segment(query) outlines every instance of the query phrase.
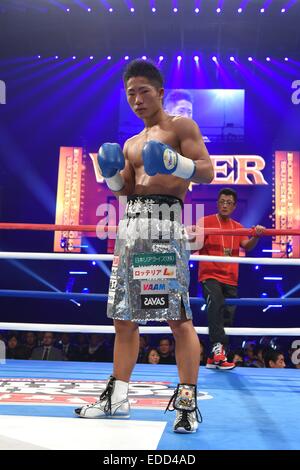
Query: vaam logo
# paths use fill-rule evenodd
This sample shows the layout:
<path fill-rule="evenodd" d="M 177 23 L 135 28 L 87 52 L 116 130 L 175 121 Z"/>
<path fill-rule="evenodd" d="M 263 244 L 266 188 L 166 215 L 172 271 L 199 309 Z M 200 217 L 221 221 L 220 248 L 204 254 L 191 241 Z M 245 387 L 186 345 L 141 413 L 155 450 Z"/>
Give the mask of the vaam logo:
<path fill-rule="evenodd" d="M 0 80 L 0 104 L 6 104 L 6 85 L 4 81 Z"/>
<path fill-rule="evenodd" d="M 295 90 L 292 94 L 291 99 L 293 104 L 296 105 L 300 104 L 300 80 L 294 80 L 291 85 L 292 89 L 296 89 Z"/>

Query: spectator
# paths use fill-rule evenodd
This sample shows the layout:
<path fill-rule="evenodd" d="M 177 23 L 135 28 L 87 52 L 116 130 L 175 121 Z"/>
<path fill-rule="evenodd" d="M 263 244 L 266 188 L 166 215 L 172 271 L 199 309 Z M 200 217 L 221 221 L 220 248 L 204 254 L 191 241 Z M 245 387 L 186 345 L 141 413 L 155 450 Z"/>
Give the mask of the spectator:
<path fill-rule="evenodd" d="M 91 334 L 88 346 L 84 349 L 81 355 L 81 359 L 88 362 L 110 362 L 112 359 L 112 355 L 111 350 L 108 344 L 105 339 L 104 335 L 100 334 Z"/>
<path fill-rule="evenodd" d="M 144 335 L 140 335 L 139 340 L 139 352 L 137 362 L 140 363 L 147 363 L 148 352 L 149 352 L 148 336 Z"/>
<path fill-rule="evenodd" d="M 78 359 L 79 351 L 78 347 L 70 342 L 70 335 L 67 333 L 63 333 L 61 336 L 59 343 L 59 348 L 62 352 L 64 359 L 70 361 L 75 361 Z"/>
<path fill-rule="evenodd" d="M 9 359 L 29 359 L 30 357 L 31 351 L 25 346 L 21 344 L 19 344 L 18 338 L 16 334 L 11 334 L 8 339 L 8 340 L 6 348 L 6 358 Z"/>
<path fill-rule="evenodd" d="M 285 362 L 284 355 L 281 351 L 277 351 L 270 348 L 265 352 L 264 359 L 265 364 L 266 368 L 284 368 L 286 367 Z"/>
<path fill-rule="evenodd" d="M 31 356 L 33 349 L 37 347 L 37 338 L 36 333 L 28 331 L 30 332 L 26 332 L 25 337 L 25 345 L 30 351 L 30 356 Z"/>
<path fill-rule="evenodd" d="M 157 349 L 151 348 L 153 349 L 150 349 L 146 357 L 146 362 L 149 364 L 158 364 L 160 361 L 160 355 Z"/>
<path fill-rule="evenodd" d="M 43 346 L 35 348 L 32 353 L 31 359 L 34 360 L 43 360 L 56 361 L 60 361 L 64 359 L 61 351 L 57 348 L 53 346 L 54 342 L 54 336 L 52 332 L 45 332 L 43 338 Z"/>
<path fill-rule="evenodd" d="M 172 347 L 170 339 L 166 337 L 167 338 L 162 338 L 159 342 L 158 353 L 159 351 L 160 357 L 160 363 L 163 364 L 175 364 L 175 358 L 173 354 L 172 353 Z"/>

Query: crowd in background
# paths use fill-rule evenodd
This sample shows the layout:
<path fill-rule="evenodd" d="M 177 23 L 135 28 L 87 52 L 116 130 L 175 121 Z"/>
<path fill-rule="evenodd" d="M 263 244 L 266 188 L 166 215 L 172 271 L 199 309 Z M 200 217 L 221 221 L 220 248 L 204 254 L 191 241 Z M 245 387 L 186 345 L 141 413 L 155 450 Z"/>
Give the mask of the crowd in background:
<path fill-rule="evenodd" d="M 56 361 L 60 360 L 88 362 L 113 362 L 113 349 L 114 335 L 92 334 L 77 334 L 42 332 L 15 332 L 0 332 L 0 340 L 4 342 L 6 351 L 6 359 L 39 360 L 49 360 Z M 287 367 L 300 369 L 300 341 L 291 341 L 288 348 L 280 348 L 270 341 L 266 344 L 262 344 L 263 337 L 248 341 L 242 340 L 240 347 L 228 350 L 228 359 L 240 367 L 257 367 L 282 368 Z M 174 342 L 171 335 L 163 337 L 156 335 L 141 335 L 138 359 L 137 363 L 154 364 L 176 364 Z M 199 338 L 201 347 L 201 365 L 206 365 L 208 345 L 205 344 L 205 340 Z"/>

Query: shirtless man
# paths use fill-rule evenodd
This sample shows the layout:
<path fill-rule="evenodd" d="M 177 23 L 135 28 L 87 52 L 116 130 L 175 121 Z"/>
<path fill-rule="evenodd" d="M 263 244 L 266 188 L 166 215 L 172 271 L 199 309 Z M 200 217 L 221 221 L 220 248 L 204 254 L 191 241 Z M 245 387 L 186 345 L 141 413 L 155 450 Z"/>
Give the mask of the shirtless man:
<path fill-rule="evenodd" d="M 129 417 L 128 385 L 139 351 L 138 321 L 167 321 L 174 335 L 176 359 L 180 381 L 168 406 L 176 410 L 174 432 L 188 433 L 197 431 L 199 419 L 196 387 L 198 375 L 200 352 L 198 337 L 193 326 L 188 294 L 189 282 L 188 254 L 181 224 L 181 209 L 190 182 L 201 183 L 210 183 L 213 178 L 213 168 L 199 129 L 194 121 L 185 117 L 168 116 L 163 109 L 163 78 L 159 70 L 150 62 L 135 59 L 127 67 L 123 76 L 128 102 L 132 110 L 144 123 L 145 127 L 141 133 L 127 140 L 122 151 L 118 144 L 105 143 L 100 147 L 98 158 L 99 167 L 109 187 L 116 196 L 128 196 L 125 218 L 120 221 L 113 262 L 108 300 L 108 317 L 113 319 L 116 332 L 114 350 L 114 368 L 105 390 L 96 403 L 75 410 L 80 417 L 90 418 Z M 158 231 L 158 236 L 149 235 L 149 224 Z M 170 232 L 167 239 L 162 235 L 166 230 Z M 162 208 L 169 210 L 167 218 Z"/>

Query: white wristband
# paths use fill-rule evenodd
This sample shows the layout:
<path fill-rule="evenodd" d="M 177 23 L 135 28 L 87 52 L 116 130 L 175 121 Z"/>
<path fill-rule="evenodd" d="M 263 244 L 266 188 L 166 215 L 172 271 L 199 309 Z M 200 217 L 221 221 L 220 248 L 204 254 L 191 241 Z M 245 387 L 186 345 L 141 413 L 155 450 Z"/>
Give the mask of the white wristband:
<path fill-rule="evenodd" d="M 177 167 L 173 175 L 180 177 L 184 179 L 191 179 L 193 176 L 196 170 L 196 166 L 193 160 L 192 160 L 181 155 L 177 152 Z"/>
<path fill-rule="evenodd" d="M 119 171 L 112 177 L 108 178 L 106 178 L 106 182 L 108 186 L 112 191 L 117 192 L 121 190 L 124 186 L 124 180 L 122 176 Z"/>

